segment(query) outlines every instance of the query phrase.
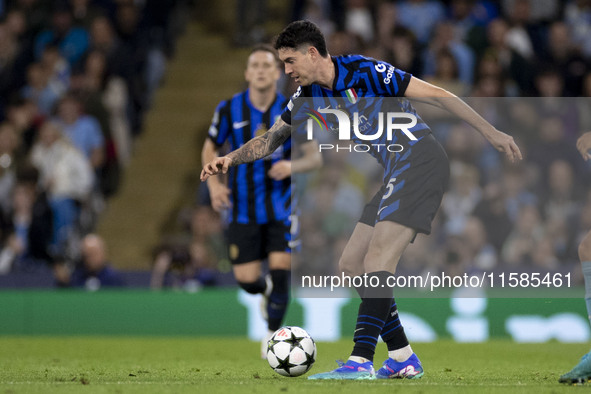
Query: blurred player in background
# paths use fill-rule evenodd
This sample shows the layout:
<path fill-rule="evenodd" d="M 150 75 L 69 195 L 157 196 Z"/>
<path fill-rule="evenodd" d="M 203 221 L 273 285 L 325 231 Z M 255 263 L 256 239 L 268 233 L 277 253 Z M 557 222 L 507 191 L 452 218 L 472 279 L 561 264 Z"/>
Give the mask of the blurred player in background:
<path fill-rule="evenodd" d="M 591 231 L 588 231 L 581 242 L 578 249 L 579 258 L 581 262 L 585 285 L 585 300 L 590 321 L 591 319 Z M 582 357 L 579 363 L 570 371 L 562 375 L 559 379 L 560 383 L 574 384 L 579 383 L 585 383 L 591 379 L 591 351 Z M 586 162 L 591 158 L 589 151 L 591 150 L 591 132 L 586 132 L 576 141 L 576 146 Z"/>
<path fill-rule="evenodd" d="M 289 297 L 291 257 L 290 253 L 292 192 L 291 187 L 291 174 L 320 167 L 322 160 L 316 143 L 312 141 L 301 144 L 302 156 L 291 161 L 292 139 L 286 139 L 276 151 L 265 159 L 235 167 L 229 173 L 227 185 L 216 177 L 210 178 L 207 183 L 213 208 L 219 212 L 228 210 L 228 232 L 229 254 L 235 278 L 242 289 L 251 294 L 264 294 L 265 304 L 263 311 L 268 323 L 268 331 L 262 341 L 261 355 L 265 358 L 267 341 L 273 332 L 281 327 L 287 308 Z M 266 133 L 269 127 L 279 119 L 287 101 L 277 90 L 277 82 L 280 77 L 279 59 L 274 48 L 268 45 L 258 45 L 251 51 L 246 65 L 245 78 L 248 84 L 248 89 L 219 104 L 215 112 L 202 153 L 203 165 L 214 160 L 225 142 L 229 142 L 232 150 L 238 149 L 250 140 Z M 263 277 L 262 262 L 268 258 L 269 274 Z"/>
<path fill-rule="evenodd" d="M 370 152 L 384 167 L 384 185 L 365 209 L 341 257 L 341 269 L 348 275 L 367 275 L 369 282 L 385 284 L 395 271 L 400 257 L 408 244 L 413 241 L 417 233 L 430 233 L 431 222 L 440 204 L 449 176 L 449 165 L 446 153 L 419 117 L 415 126 L 409 129 L 417 141 L 412 145 L 403 137 L 395 141 L 405 146 L 402 154 L 391 155 L 386 149 L 373 148 Z M 458 98 L 445 90 L 420 80 L 386 63 L 356 55 L 331 57 L 327 51 L 324 37 L 315 24 L 305 21 L 296 21 L 287 26 L 279 36 L 275 44 L 281 59 L 285 64 L 285 71 L 301 86 L 293 96 L 316 97 L 418 97 L 450 112 L 474 127 L 498 150 L 505 153 L 511 160 L 521 159 L 521 152 L 510 136 L 496 129 Z M 369 287 L 357 289 L 361 298 L 354 338 L 355 345 L 347 362 L 333 371 L 310 376 L 310 379 L 375 379 L 373 359 L 379 335 L 387 345 L 389 357 L 377 374 L 377 378 L 417 378 L 423 375 L 422 365 L 410 346 L 398 317 L 398 312 L 391 288 L 387 286 Z M 206 164 L 201 175 L 202 181 L 218 173 L 226 173 L 229 167 L 251 162 L 271 153 L 291 135 L 293 99 L 280 118 L 266 134 L 251 141 L 240 149 Z M 409 112 L 415 113 L 409 102 L 402 107 Z M 389 143 L 384 132 L 378 143 Z"/>

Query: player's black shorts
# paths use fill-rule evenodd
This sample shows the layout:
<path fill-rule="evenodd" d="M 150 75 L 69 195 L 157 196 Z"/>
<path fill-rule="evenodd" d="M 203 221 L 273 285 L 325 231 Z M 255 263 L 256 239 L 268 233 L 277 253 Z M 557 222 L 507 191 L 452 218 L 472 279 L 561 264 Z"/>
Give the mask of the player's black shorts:
<path fill-rule="evenodd" d="M 238 264 L 265 259 L 270 252 L 290 252 L 289 243 L 291 238 L 290 229 L 290 219 L 283 221 L 272 221 L 266 224 L 250 224 L 230 223 L 227 232 L 229 257 L 232 264 Z"/>
<path fill-rule="evenodd" d="M 378 221 L 392 221 L 414 229 L 418 233 L 430 234 L 431 230 L 431 223 L 440 205 L 449 180 L 449 161 L 443 148 L 432 134 L 428 134 L 411 148 L 411 153 L 404 159 L 404 152 L 401 153 L 402 157 L 393 169 L 384 176 L 385 183 L 365 207 L 359 222 L 367 224 L 373 227 Z"/>

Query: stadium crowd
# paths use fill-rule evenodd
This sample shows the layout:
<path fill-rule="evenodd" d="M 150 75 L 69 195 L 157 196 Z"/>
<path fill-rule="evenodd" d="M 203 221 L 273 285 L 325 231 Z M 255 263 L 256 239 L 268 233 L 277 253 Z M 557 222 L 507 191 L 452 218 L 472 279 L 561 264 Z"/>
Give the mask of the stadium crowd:
<path fill-rule="evenodd" d="M 117 192 L 121 176 L 132 156 L 134 139 L 141 134 L 144 115 L 165 72 L 167 61 L 174 53 L 174 44 L 181 27 L 175 17 L 185 0 L 0 0 L 0 272 L 52 272 L 59 285 L 82 285 L 83 271 L 104 271 L 105 265 L 100 261 L 87 266 L 83 263 L 91 255 L 105 255 L 105 246 L 101 238 L 85 238 L 92 232 L 108 198 Z"/>
<path fill-rule="evenodd" d="M 404 255 L 400 269 L 462 270 L 513 267 L 517 270 L 577 270 L 577 246 L 583 233 L 591 227 L 590 169 L 574 148 L 577 136 L 591 128 L 588 112 L 591 80 L 591 0 L 417 0 L 395 1 L 363 0 L 293 0 L 289 20 L 308 19 L 320 26 L 328 40 L 330 54 L 359 53 L 380 59 L 466 98 L 494 125 L 515 137 L 526 158 L 519 166 L 509 166 L 470 129 L 446 119 L 437 119 L 431 128 L 446 149 L 451 162 L 451 182 L 430 237 L 419 236 Z M 92 231 L 106 199 L 117 191 L 119 177 L 132 156 L 134 139 L 141 133 L 143 116 L 164 72 L 167 58 L 173 55 L 177 28 L 171 21 L 176 8 L 184 0 L 0 0 L 0 272 L 35 270 L 47 263 L 59 269 L 63 262 L 80 258 L 80 238 Z M 365 202 L 373 193 L 374 179 L 358 169 L 377 167 L 374 163 L 349 162 L 346 155 L 325 154 L 325 167 L 307 179 L 307 193 L 301 200 L 305 272 L 333 273 L 341 250 Z M 212 271 L 220 261 L 228 269 L 221 233 L 221 220 L 200 197 L 196 208 L 183 218 L 186 236 L 166 242 L 156 248 L 152 288 L 168 283 L 178 286 L 192 278 L 203 284 L 213 284 Z M 266 38 L 263 14 L 236 13 L 239 45 L 251 45 Z M 284 77 L 280 88 L 289 96 L 296 87 Z M 171 282 L 164 273 L 177 272 Z M 264 12 L 265 6 L 246 7 Z M 237 1 L 240 10 L 247 1 Z"/>

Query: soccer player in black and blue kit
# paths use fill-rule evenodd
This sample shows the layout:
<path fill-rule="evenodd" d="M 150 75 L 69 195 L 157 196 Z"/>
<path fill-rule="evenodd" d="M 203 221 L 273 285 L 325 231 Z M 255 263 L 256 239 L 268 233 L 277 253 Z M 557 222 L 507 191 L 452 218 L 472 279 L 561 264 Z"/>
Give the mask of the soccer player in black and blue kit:
<path fill-rule="evenodd" d="M 388 152 L 371 152 L 384 168 L 384 186 L 366 207 L 341 257 L 340 266 L 347 274 L 365 274 L 383 284 L 394 273 L 401 254 L 418 233 L 429 233 L 432 220 L 439 206 L 447 183 L 449 164 L 444 151 L 421 120 L 410 131 L 417 140 L 404 146 L 404 153 L 392 155 Z M 278 37 L 275 44 L 286 71 L 301 86 L 294 96 L 363 97 L 402 97 L 417 98 L 447 110 L 475 128 L 498 150 L 505 153 L 511 161 L 521 159 L 521 153 L 512 137 L 496 129 L 458 98 L 445 90 L 418 79 L 386 63 L 356 55 L 332 57 L 328 54 L 323 35 L 313 23 L 306 21 L 297 21 L 288 25 Z M 391 287 L 374 287 L 358 288 L 361 299 L 354 336 L 354 347 L 348 361 L 335 370 L 310 376 L 309 379 L 366 379 L 383 378 L 417 378 L 423 375 L 422 365 L 410 347 L 399 319 Z M 243 147 L 205 165 L 201 175 L 202 181 L 217 173 L 226 173 L 229 167 L 253 161 L 271 153 L 290 136 L 292 101 L 272 128 L 264 135 L 251 141 Z M 389 357 L 378 372 L 374 372 L 373 359 L 379 335 L 387 345 Z M 412 106 L 408 103 L 403 107 L 414 113 Z"/>
<path fill-rule="evenodd" d="M 321 156 L 314 141 L 301 144 L 302 156 L 292 160 L 291 139 L 287 139 L 281 146 L 265 159 L 235 167 L 229 173 L 227 185 L 216 178 L 209 178 L 208 183 L 212 206 L 218 212 L 228 210 L 228 233 L 229 254 L 236 280 L 245 291 L 252 294 L 263 294 L 265 302 L 263 313 L 267 316 L 268 330 L 262 341 L 261 357 L 265 357 L 267 340 L 282 324 L 289 300 L 290 270 L 291 263 L 290 246 L 295 240 L 291 239 L 291 214 L 292 194 L 290 177 L 292 173 L 308 171 L 321 166 Z M 250 140 L 264 133 L 282 115 L 287 99 L 277 92 L 277 82 L 280 76 L 279 61 L 276 50 L 270 45 L 260 45 L 253 48 L 248 58 L 245 74 L 248 89 L 219 104 L 215 112 L 202 152 L 202 161 L 207 163 L 216 158 L 219 150 L 228 141 L 232 150 L 238 149 Z M 266 277 L 262 276 L 262 262 L 268 258 L 269 273 Z"/>

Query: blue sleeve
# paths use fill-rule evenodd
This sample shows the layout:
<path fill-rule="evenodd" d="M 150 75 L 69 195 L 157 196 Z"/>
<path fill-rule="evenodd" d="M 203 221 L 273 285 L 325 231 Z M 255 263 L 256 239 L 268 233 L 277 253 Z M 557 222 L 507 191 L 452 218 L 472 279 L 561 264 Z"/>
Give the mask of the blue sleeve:
<path fill-rule="evenodd" d="M 381 95 L 393 97 L 403 97 L 412 75 L 394 67 L 388 63 L 380 61 L 374 61 L 374 66 L 372 70 L 372 74 L 375 84 L 378 88 L 378 93 Z"/>
<path fill-rule="evenodd" d="M 217 107 L 214 113 L 210 127 L 208 133 L 208 137 L 213 141 L 215 145 L 219 147 L 223 145 L 226 140 L 227 140 L 231 130 L 230 126 L 229 105 L 229 101 L 222 101 Z"/>

